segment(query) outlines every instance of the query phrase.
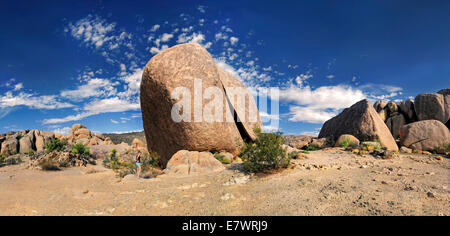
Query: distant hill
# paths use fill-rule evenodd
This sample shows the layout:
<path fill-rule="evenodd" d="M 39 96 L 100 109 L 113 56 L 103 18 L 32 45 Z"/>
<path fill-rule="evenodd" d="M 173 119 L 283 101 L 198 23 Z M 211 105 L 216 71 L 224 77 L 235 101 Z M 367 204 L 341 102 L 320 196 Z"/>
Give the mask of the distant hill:
<path fill-rule="evenodd" d="M 102 134 L 106 137 L 109 137 L 114 143 L 115 144 L 119 144 L 123 142 L 129 144 L 130 146 L 134 138 L 137 138 L 146 143 L 146 141 L 144 131 L 140 131 L 142 132 L 120 133 L 122 134 L 112 133 L 106 133 Z"/>

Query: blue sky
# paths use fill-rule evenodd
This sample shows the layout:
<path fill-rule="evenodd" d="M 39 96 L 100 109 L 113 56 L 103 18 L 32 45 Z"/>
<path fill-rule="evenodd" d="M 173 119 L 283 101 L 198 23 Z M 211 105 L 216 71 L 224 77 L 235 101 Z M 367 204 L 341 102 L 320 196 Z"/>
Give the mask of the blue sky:
<path fill-rule="evenodd" d="M 450 29 L 450 2 L 446 1 L 64 1 L 3 1 L 0 16 L 0 134 L 11 130 L 32 129 L 49 130 L 66 134 L 73 123 L 82 123 L 95 132 L 122 132 L 142 130 L 139 101 L 139 85 L 143 67 L 154 54 L 176 44 L 193 41 L 204 45 L 219 64 L 236 76 L 248 87 L 278 87 L 280 91 L 280 130 L 286 134 L 316 134 L 325 121 L 362 98 L 392 100 L 407 99 L 423 92 L 433 92 L 450 87 Z"/>

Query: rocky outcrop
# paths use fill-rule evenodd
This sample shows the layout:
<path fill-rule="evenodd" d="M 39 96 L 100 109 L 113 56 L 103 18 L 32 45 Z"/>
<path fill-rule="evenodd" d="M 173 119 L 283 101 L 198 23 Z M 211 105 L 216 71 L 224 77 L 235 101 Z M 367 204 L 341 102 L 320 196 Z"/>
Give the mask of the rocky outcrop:
<path fill-rule="evenodd" d="M 335 141 L 343 134 L 351 134 L 361 141 L 368 141 L 379 140 L 383 146 L 390 150 L 398 151 L 398 147 L 395 142 L 395 141 L 385 123 L 381 119 L 374 108 L 368 100 L 362 100 L 348 108 L 344 109 L 339 115 L 325 122 L 319 134 L 319 138 L 323 138 L 328 137 Z"/>
<path fill-rule="evenodd" d="M 440 121 L 445 124 L 449 120 L 449 116 L 447 106 L 444 99 L 444 95 L 436 93 L 426 93 L 416 96 L 414 105 L 417 116 L 419 121 L 426 120 L 436 120 Z"/>
<path fill-rule="evenodd" d="M 290 146 L 297 149 L 301 149 L 308 146 L 308 145 L 312 142 L 313 138 L 312 136 L 302 135 L 298 136 L 296 136 L 292 138 L 288 144 Z"/>
<path fill-rule="evenodd" d="M 420 94 L 416 97 L 414 102 L 410 99 L 396 103 L 391 100 L 388 104 L 384 101 L 378 101 L 373 104 L 380 117 L 386 123 L 395 139 L 399 138 L 399 130 L 403 127 L 401 126 L 423 120 L 438 120 L 445 124 L 448 128 L 450 124 L 450 89 L 443 89 L 436 93 L 426 93 Z"/>
<path fill-rule="evenodd" d="M 398 114 L 391 117 L 386 120 L 386 124 L 387 126 L 394 138 L 395 139 L 399 138 L 399 134 L 401 129 L 406 123 L 406 121 L 403 115 L 398 113 L 396 113 Z"/>
<path fill-rule="evenodd" d="M 223 83 L 237 85 L 236 79 L 218 69 L 210 54 L 201 45 L 194 43 L 188 43 L 175 46 L 156 55 L 149 61 L 144 70 L 142 77 L 140 97 L 144 128 L 148 149 L 155 151 L 161 156 L 161 164 L 165 166 L 173 154 L 180 150 L 203 151 L 226 151 L 236 155 L 240 152 L 239 145 L 243 143 L 244 139 L 254 139 L 251 128 L 258 126 L 259 121 L 247 123 L 236 122 L 237 118 L 243 119 L 241 111 L 235 112 L 237 116 L 233 117 L 231 111 L 236 110 L 233 102 L 228 103 Z M 216 107 L 212 113 L 216 119 L 224 121 L 231 117 L 231 122 L 207 122 L 203 119 L 206 115 L 202 112 L 208 109 L 212 98 L 204 99 L 202 96 L 209 87 L 215 87 L 217 95 L 223 96 L 218 98 L 218 104 L 222 104 L 224 108 Z M 178 86 L 184 88 L 191 96 L 185 98 L 181 95 L 172 99 L 173 93 Z M 176 109 L 182 99 L 187 99 L 185 105 L 190 105 L 191 109 Z M 184 119 L 175 121 L 172 118 L 172 108 L 175 108 L 175 113 L 181 114 Z M 255 108 L 248 111 L 258 110 Z"/>
<path fill-rule="evenodd" d="M 422 121 L 416 122 L 403 126 L 400 133 L 401 143 L 403 146 L 417 150 L 432 151 L 437 148 L 446 143 L 450 142 L 450 133 L 448 129 L 442 122 L 435 120 L 426 120 Z"/>
<path fill-rule="evenodd" d="M 209 152 L 202 152 L 194 151 L 180 150 L 172 156 L 167 164 L 167 168 L 165 169 L 165 173 L 175 175 L 189 175 L 202 174 L 212 172 L 220 171 L 225 169 L 221 162 L 214 158 L 213 154 Z"/>
<path fill-rule="evenodd" d="M 66 137 L 61 138 L 66 141 L 71 145 L 80 143 L 87 146 L 102 145 L 112 145 L 109 141 L 105 143 L 106 139 L 100 134 L 95 134 L 88 129 L 87 128 L 87 127 L 81 124 L 73 124 L 72 129 L 71 133 Z"/>

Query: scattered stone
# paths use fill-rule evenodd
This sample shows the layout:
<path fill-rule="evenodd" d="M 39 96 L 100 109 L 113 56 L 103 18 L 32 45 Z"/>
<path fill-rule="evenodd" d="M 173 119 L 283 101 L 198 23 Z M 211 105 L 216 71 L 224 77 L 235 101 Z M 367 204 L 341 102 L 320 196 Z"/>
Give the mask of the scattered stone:
<path fill-rule="evenodd" d="M 400 152 L 405 153 L 412 153 L 412 149 L 402 146 L 400 149 Z"/>
<path fill-rule="evenodd" d="M 296 136 L 289 142 L 289 146 L 290 146 L 297 149 L 301 149 L 308 146 L 311 142 L 313 138 L 313 137 L 305 135 L 300 135 L 302 136 Z"/>
<path fill-rule="evenodd" d="M 431 192 L 427 192 L 427 197 L 431 198 L 435 198 L 435 195 Z"/>

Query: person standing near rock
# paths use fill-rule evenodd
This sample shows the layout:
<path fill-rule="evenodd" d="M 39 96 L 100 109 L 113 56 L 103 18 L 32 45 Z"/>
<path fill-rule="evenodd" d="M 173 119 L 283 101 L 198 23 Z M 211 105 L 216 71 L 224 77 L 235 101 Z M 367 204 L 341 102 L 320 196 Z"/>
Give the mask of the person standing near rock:
<path fill-rule="evenodd" d="M 140 178 L 141 168 L 141 153 L 139 150 L 138 153 L 136 157 L 136 161 L 137 173 L 137 177 Z"/>

